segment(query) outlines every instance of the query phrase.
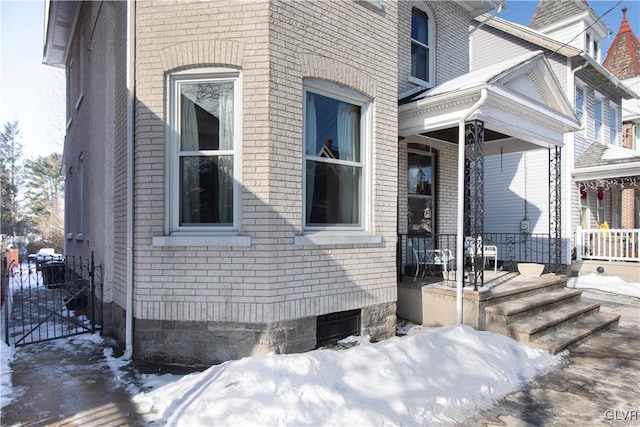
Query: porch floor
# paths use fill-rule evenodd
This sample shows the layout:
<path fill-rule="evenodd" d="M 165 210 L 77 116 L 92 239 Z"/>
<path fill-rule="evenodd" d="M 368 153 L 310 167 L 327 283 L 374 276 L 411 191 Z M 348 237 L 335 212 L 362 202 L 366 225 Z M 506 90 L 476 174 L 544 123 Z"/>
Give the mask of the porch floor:
<path fill-rule="evenodd" d="M 563 275 L 548 274 L 544 274 L 539 277 L 528 277 L 520 275 L 518 272 L 485 270 L 484 273 L 484 285 L 478 288 L 478 292 L 474 291 L 472 286 L 467 286 L 463 288 L 463 294 L 467 297 L 473 297 L 475 294 L 477 300 L 485 300 L 500 297 L 511 294 L 520 293 L 524 290 L 534 289 L 540 287 L 544 287 L 555 284 L 566 283 L 567 277 Z M 417 277 L 415 281 L 412 277 L 408 277 L 404 276 L 398 286 L 412 286 L 423 287 L 427 286 L 431 289 L 456 294 L 456 280 L 444 280 L 441 275 L 436 276 L 426 275 L 423 277 Z"/>

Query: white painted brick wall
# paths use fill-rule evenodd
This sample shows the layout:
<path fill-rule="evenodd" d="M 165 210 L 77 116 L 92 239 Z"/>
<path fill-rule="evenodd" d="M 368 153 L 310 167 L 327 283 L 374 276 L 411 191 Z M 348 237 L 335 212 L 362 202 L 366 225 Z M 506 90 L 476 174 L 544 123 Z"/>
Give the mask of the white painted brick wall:
<path fill-rule="evenodd" d="M 397 161 L 397 3 L 385 1 L 385 13 L 376 13 L 354 2 L 237 1 L 210 2 L 137 2 L 137 78 L 136 153 L 135 317 L 145 319 L 256 322 L 278 321 L 396 301 L 395 243 L 396 239 Z M 194 65 L 237 66 L 243 70 L 242 234 L 252 236 L 251 248 L 165 248 L 151 246 L 151 237 L 163 235 L 164 212 L 165 72 Z M 306 77 L 325 78 L 354 88 L 371 97 L 374 107 L 372 161 L 372 232 L 383 237 L 383 245 L 314 247 L 294 246 L 294 236 L 302 231 L 302 79 Z"/>

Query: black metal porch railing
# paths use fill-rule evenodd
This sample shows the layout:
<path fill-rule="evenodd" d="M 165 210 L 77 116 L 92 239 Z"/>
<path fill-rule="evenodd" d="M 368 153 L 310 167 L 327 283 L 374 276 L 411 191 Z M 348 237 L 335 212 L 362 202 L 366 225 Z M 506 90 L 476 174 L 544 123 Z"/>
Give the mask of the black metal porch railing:
<path fill-rule="evenodd" d="M 550 234 L 537 233 L 533 234 L 509 233 L 484 233 L 482 241 L 483 245 L 492 245 L 497 247 L 497 264 L 499 269 L 506 271 L 517 271 L 517 263 L 534 263 L 545 264 L 545 272 L 551 271 L 550 264 L 555 261 L 550 260 Z M 455 259 L 457 252 L 457 243 L 456 234 L 442 234 L 409 233 L 398 235 L 397 266 L 398 282 L 408 277 L 414 277 L 418 268 L 427 269 L 426 273 L 420 270 L 420 274 L 439 273 L 445 268 L 452 270 L 456 268 L 457 260 L 449 260 L 445 263 L 441 262 L 432 265 L 419 263 L 415 256 L 420 257 L 425 251 L 448 250 Z M 471 259 L 465 259 L 465 269 L 471 269 Z"/>

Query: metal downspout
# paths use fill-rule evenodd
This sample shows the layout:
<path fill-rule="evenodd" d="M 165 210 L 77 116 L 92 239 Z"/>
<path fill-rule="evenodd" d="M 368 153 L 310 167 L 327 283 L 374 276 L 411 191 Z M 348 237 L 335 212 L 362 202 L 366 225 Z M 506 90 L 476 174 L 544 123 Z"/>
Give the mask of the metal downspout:
<path fill-rule="evenodd" d="M 456 266 L 456 323 L 461 325 L 463 319 L 462 312 L 464 273 L 464 201 L 465 193 L 464 188 L 465 166 L 465 121 L 486 101 L 488 94 L 486 88 L 483 88 L 479 99 L 459 121 L 458 156 L 457 220 L 456 251 L 456 257 L 457 261 Z"/>
<path fill-rule="evenodd" d="M 125 353 L 124 358 L 130 359 L 133 354 L 133 251 L 134 223 L 133 219 L 134 205 L 134 132 L 135 97 L 135 0 L 127 0 L 127 41 L 126 56 L 127 116 L 127 159 L 126 172 L 127 176 L 126 187 L 126 259 L 126 288 Z"/>
<path fill-rule="evenodd" d="M 498 5 L 498 8 L 496 12 L 489 16 L 477 26 L 473 28 L 469 31 L 469 36 L 477 30 L 484 26 L 485 24 L 494 18 L 502 12 L 502 11 L 507 9 L 507 5 L 506 3 L 502 3 Z"/>

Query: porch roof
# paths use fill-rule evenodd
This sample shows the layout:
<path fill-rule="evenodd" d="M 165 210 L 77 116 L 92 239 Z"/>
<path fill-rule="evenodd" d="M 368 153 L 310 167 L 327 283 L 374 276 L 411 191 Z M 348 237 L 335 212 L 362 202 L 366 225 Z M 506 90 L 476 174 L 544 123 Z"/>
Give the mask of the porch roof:
<path fill-rule="evenodd" d="M 430 90 L 413 96 L 409 102 L 399 105 L 399 136 L 406 136 L 418 134 L 453 143 L 458 142 L 458 127 L 460 120 L 480 120 L 484 122 L 485 132 L 485 155 L 521 151 L 543 147 L 562 146 L 564 133 L 579 129 L 580 125 L 548 61 L 541 50 L 478 69 L 439 85 Z"/>
<path fill-rule="evenodd" d="M 617 146 L 607 145 L 597 142 L 593 142 L 578 159 L 574 170 L 572 174 L 574 181 L 580 182 L 619 178 L 631 178 L 636 177 L 640 182 L 640 152 L 630 149 Z"/>

